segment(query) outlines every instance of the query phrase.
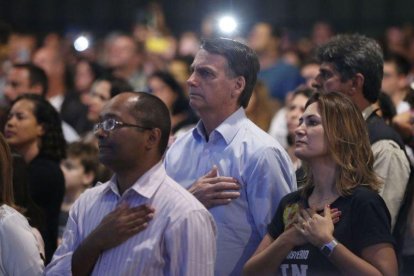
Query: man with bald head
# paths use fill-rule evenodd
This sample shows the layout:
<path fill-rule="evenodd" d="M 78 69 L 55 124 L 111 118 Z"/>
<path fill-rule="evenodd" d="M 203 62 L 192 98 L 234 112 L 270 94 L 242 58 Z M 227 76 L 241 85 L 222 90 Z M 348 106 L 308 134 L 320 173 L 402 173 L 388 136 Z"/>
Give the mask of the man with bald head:
<path fill-rule="evenodd" d="M 100 160 L 115 173 L 109 181 L 84 192 L 71 209 L 62 244 L 56 252 L 51 263 L 47 268 L 47 275 L 122 275 L 213 275 L 215 256 L 215 224 L 209 212 L 187 191 L 167 176 L 161 160 L 167 146 L 171 128 L 169 112 L 164 103 L 155 96 L 145 93 L 128 92 L 119 94 L 110 100 L 101 113 L 100 120 L 94 127 L 95 134 L 99 140 Z"/>

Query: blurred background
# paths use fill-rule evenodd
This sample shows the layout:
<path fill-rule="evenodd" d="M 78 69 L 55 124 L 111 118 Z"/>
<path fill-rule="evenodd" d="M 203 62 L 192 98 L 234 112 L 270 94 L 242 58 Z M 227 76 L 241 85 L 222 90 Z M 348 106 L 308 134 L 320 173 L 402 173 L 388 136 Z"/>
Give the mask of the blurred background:
<path fill-rule="evenodd" d="M 249 114 L 257 117 L 255 122 L 268 132 L 271 117 L 290 100 L 286 95 L 303 83 L 309 88 L 320 67 L 314 59 L 314 50 L 336 34 L 357 32 L 377 39 L 383 48 L 385 54 L 396 54 L 405 60 L 404 70 L 398 70 L 398 79 L 403 78 L 403 89 L 414 89 L 414 4 L 411 0 L 221 0 L 66 0 L 0 0 L 0 107 L 5 106 L 18 94 L 11 70 L 15 64 L 32 62 L 46 71 L 49 87 L 45 97 L 52 102 L 55 96 L 75 95 L 81 102 L 97 113 L 89 98 L 95 87 L 95 81 L 109 76 L 123 79 L 136 91 L 144 91 L 160 95 L 167 80 L 153 80 L 152 75 L 167 71 L 177 81 L 185 97 L 187 92 L 186 80 L 190 73 L 189 67 L 199 47 L 201 39 L 216 36 L 230 37 L 244 42 L 257 52 L 261 66 L 259 80 L 263 82 L 254 94 Z M 395 89 L 388 88 L 386 83 L 384 90 L 391 95 Z M 271 110 L 262 116 L 257 114 L 266 109 Z M 82 134 L 85 130 L 76 125 L 78 133 Z M 267 109 L 262 106 L 268 102 L 273 103 Z M 78 124 L 76 119 L 71 125 Z M 181 97 L 174 95 L 175 100 Z"/>
<path fill-rule="evenodd" d="M 149 3 L 158 2 L 164 11 L 166 22 L 173 34 L 178 35 L 185 31 L 200 31 L 201 23 L 206 16 L 213 13 L 223 13 L 232 12 L 236 15 L 241 28 L 240 32 L 247 32 L 250 26 L 257 21 L 269 21 L 290 30 L 296 36 L 307 34 L 315 21 L 321 20 L 330 22 L 338 32 L 349 31 L 357 31 L 377 36 L 381 35 L 386 27 L 392 25 L 403 25 L 412 22 L 414 18 L 413 1 L 409 0 L 269 0 L 210 0 L 206 1 L 196 0 L 163 0 L 157 1 L 139 0 L 0 0 L 0 18 L 5 21 L 22 30 L 36 32 L 40 34 L 52 31 L 62 33 L 74 31 L 90 31 L 97 35 L 102 35 L 114 29 L 128 30 L 135 21 L 152 20 L 145 10 Z"/>

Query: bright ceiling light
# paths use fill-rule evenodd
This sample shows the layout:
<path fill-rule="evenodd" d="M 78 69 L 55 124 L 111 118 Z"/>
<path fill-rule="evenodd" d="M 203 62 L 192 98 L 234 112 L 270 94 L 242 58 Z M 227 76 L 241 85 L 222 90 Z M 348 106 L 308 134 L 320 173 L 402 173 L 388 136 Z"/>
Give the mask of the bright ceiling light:
<path fill-rule="evenodd" d="M 76 51 L 81 52 L 87 50 L 89 46 L 89 41 L 87 37 L 82 35 L 81 34 L 74 42 L 74 47 Z"/>
<path fill-rule="evenodd" d="M 236 30 L 237 26 L 237 23 L 235 19 L 231 16 L 223 16 L 219 21 L 219 28 L 221 32 L 228 34 L 232 33 Z"/>

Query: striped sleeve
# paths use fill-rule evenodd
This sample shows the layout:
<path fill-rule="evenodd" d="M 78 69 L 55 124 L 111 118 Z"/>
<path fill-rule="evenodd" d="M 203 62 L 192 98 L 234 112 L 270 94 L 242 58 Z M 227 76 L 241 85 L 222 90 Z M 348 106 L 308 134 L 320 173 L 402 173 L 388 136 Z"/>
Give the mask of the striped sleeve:
<path fill-rule="evenodd" d="M 166 231 L 165 240 L 169 264 L 166 265 L 166 269 L 170 271 L 170 275 L 214 275 L 214 269 L 216 253 L 216 228 L 215 223 L 208 211 L 202 209 L 189 211 L 188 215 L 170 225 L 170 228 Z"/>
<path fill-rule="evenodd" d="M 71 270 L 71 266 L 72 256 L 74 251 L 79 244 L 78 228 L 77 221 L 75 214 L 77 209 L 78 201 L 72 207 L 70 213 L 64 234 L 63 235 L 62 243 L 55 252 L 51 262 L 49 264 L 46 269 L 45 274 L 49 276 L 56 275 L 72 275 Z"/>

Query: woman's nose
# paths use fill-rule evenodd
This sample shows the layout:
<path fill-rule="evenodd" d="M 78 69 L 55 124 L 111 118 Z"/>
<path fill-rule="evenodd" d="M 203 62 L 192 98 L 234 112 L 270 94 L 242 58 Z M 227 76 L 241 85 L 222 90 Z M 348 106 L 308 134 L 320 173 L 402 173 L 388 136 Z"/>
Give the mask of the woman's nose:
<path fill-rule="evenodd" d="M 303 124 L 299 124 L 294 131 L 295 135 L 299 136 L 302 135 L 303 135 L 304 131 L 304 129 Z"/>

